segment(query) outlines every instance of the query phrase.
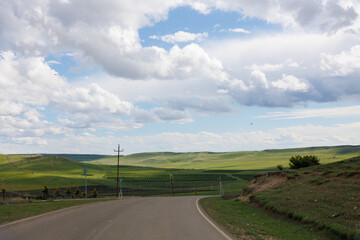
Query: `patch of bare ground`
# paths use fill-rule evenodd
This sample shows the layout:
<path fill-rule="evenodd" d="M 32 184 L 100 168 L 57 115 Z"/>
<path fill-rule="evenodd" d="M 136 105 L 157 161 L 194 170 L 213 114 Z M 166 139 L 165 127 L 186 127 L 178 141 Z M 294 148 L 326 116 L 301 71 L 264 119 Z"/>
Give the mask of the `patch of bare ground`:
<path fill-rule="evenodd" d="M 247 186 L 242 192 L 238 198 L 239 199 L 243 201 L 249 201 L 251 196 L 255 193 L 260 192 L 267 190 L 274 189 L 279 186 L 284 184 L 287 182 L 293 180 L 288 178 L 285 172 L 271 172 L 264 175 L 258 175 L 249 181 Z"/>

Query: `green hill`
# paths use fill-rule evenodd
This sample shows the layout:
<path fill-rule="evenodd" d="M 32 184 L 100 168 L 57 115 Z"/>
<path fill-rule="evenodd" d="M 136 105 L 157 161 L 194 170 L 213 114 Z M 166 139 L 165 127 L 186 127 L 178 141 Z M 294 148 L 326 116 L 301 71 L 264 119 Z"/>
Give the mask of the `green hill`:
<path fill-rule="evenodd" d="M 88 168 L 87 175 L 87 180 L 88 186 L 95 186 L 103 193 L 114 193 L 114 189 L 116 185 L 116 177 L 117 167 L 114 165 L 108 165 L 92 164 L 74 161 L 63 157 L 52 155 L 0 155 L 0 187 L 9 191 L 25 191 L 36 190 L 36 195 L 45 184 L 52 189 L 58 187 L 62 188 L 71 187 L 84 186 L 84 181 L 83 168 Z M 193 192 L 196 188 L 200 191 L 217 191 L 219 177 L 225 182 L 243 186 L 253 175 L 259 173 L 259 171 L 242 171 L 236 170 L 222 171 L 214 170 L 210 171 L 206 170 L 159 168 L 132 166 L 127 166 L 121 165 L 119 178 L 123 180 L 124 191 L 132 194 L 145 195 L 153 195 L 169 193 L 170 181 L 170 175 L 174 182 L 175 191 L 180 194 L 182 193 Z M 233 190 L 227 187 L 227 190 Z"/>
<path fill-rule="evenodd" d="M 274 169 L 279 163 L 287 168 L 289 158 L 294 155 L 317 155 L 320 159 L 321 163 L 328 163 L 342 160 L 360 155 L 360 146 L 335 146 L 333 147 L 319 147 L 299 148 L 274 150 L 254 151 L 224 152 L 225 153 L 205 152 L 184 153 L 162 152 L 141 153 L 122 156 L 120 161 L 122 165 L 127 165 L 151 167 L 170 168 L 197 169 L 236 169 L 240 170 L 263 169 Z M 117 164 L 117 155 L 100 157 L 95 160 L 85 161 L 94 164 L 102 164 L 113 165 Z M 77 159 L 69 157 L 74 160 Z"/>
<path fill-rule="evenodd" d="M 99 181 L 102 184 L 110 184 L 107 179 L 103 179 L 105 172 L 113 167 L 109 166 L 93 165 L 94 164 L 79 163 L 63 157 L 57 156 L 27 155 L 0 155 L 0 188 L 10 189 L 13 191 L 19 190 L 40 189 L 45 184 L 54 187 L 78 186 L 84 184 L 83 168 L 89 168 L 89 182 Z"/>
<path fill-rule="evenodd" d="M 293 170 L 289 170 L 280 172 L 275 172 L 257 176 L 250 181 L 240 197 L 243 200 L 250 199 L 251 203 L 256 203 L 265 208 L 284 215 L 304 223 L 311 224 L 321 229 L 325 229 L 333 233 L 343 239 L 360 239 L 360 157 L 357 157 L 338 162 Z"/>

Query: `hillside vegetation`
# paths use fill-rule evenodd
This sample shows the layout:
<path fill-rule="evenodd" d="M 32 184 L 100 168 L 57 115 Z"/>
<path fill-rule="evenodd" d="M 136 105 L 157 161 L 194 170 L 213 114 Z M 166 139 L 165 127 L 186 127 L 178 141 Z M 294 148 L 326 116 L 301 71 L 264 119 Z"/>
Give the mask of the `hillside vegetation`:
<path fill-rule="evenodd" d="M 347 160 L 304 168 L 279 172 L 275 172 L 257 176 L 250 180 L 247 187 L 243 190 L 240 200 L 248 200 L 274 212 L 282 214 L 301 222 L 314 225 L 320 229 L 324 229 L 332 233 L 341 238 L 348 239 L 360 239 L 360 157 L 356 157 Z"/>
<path fill-rule="evenodd" d="M 122 156 L 120 160 L 122 165 L 143 166 L 148 167 L 171 168 L 194 169 L 234 169 L 238 170 L 265 169 L 275 169 L 278 164 L 288 167 L 288 161 L 291 156 L 298 155 L 315 155 L 319 157 L 322 164 L 326 163 L 335 162 L 360 155 L 360 146 L 337 146 L 335 147 L 317 147 L 275 150 L 253 151 L 228 152 L 224 153 L 205 152 L 189 153 L 158 152 L 150 153 L 141 153 Z M 117 156 L 100 156 L 97 160 L 92 160 L 96 157 L 90 155 L 88 163 L 113 165 L 117 164 Z M 69 157 L 75 161 L 79 159 L 84 160 L 84 155 L 73 155 Z"/>
<path fill-rule="evenodd" d="M 49 155 L 44 156 L 40 155 L 0 155 L 0 187 L 9 191 L 22 191 L 35 190 L 39 191 L 46 184 L 52 191 L 57 187 L 63 188 L 62 191 L 68 186 L 73 188 L 84 185 L 84 179 L 83 168 L 88 168 L 87 175 L 87 184 L 90 190 L 94 187 L 103 193 L 109 193 L 113 194 L 116 184 L 116 165 L 103 165 L 78 162 L 59 156 Z M 119 178 L 122 180 L 124 192 L 133 195 L 156 195 L 169 193 L 170 185 L 170 177 L 172 178 L 175 192 L 180 194 L 187 193 L 196 191 L 207 192 L 207 194 L 218 193 L 218 183 L 219 177 L 225 184 L 224 188 L 227 192 L 232 191 L 238 191 L 239 187 L 245 185 L 247 180 L 256 174 L 261 173 L 265 171 L 218 170 L 173 169 L 129 166 L 121 165 L 120 168 Z"/>

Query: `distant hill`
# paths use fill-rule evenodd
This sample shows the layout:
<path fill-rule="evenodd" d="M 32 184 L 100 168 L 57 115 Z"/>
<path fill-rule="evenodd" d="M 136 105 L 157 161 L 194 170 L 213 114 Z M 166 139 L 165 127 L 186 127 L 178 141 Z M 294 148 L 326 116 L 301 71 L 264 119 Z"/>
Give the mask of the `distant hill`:
<path fill-rule="evenodd" d="M 279 164 L 288 167 L 288 161 L 291 156 L 296 155 L 315 155 L 319 157 L 321 163 L 328 163 L 338 161 L 356 156 L 360 156 L 360 145 L 355 146 L 344 146 L 295 148 L 287 149 L 272 149 L 261 151 L 218 152 L 191 152 L 187 153 L 159 152 L 140 153 L 123 156 L 122 154 L 120 161 L 122 165 L 126 165 L 152 167 L 172 168 L 195 169 L 238 169 L 242 170 L 257 169 L 274 169 Z M 113 165 L 117 164 L 117 155 L 108 156 L 100 155 L 61 155 L 76 161 L 85 161 L 94 164 L 102 164 Z"/>

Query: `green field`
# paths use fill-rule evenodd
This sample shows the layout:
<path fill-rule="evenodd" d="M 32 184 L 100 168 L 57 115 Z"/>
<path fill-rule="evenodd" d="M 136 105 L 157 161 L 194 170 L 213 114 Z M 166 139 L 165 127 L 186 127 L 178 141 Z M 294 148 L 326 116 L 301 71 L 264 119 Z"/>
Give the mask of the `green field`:
<path fill-rule="evenodd" d="M 63 157 L 51 155 L 42 156 L 40 155 L 0 155 L 0 188 L 4 189 L 8 192 L 18 192 L 29 195 L 40 194 L 40 189 L 46 184 L 53 192 L 56 187 L 62 188 L 63 195 L 68 185 L 74 191 L 77 186 L 83 193 L 84 189 L 84 179 L 83 168 L 88 168 L 87 179 L 88 191 L 92 191 L 94 186 L 101 195 L 114 195 L 116 184 L 116 166 L 110 165 L 91 164 L 82 162 L 77 162 Z M 255 174 L 261 173 L 265 171 L 218 170 L 173 169 L 167 168 L 159 168 L 128 166 L 120 166 L 119 177 L 122 181 L 123 193 L 127 195 L 140 195 L 144 196 L 153 195 L 166 195 L 172 193 L 170 178 L 173 178 L 174 193 L 178 195 L 197 194 L 219 194 L 219 179 L 221 178 L 226 192 L 240 191 L 242 186 Z"/>
<path fill-rule="evenodd" d="M 279 163 L 287 168 L 289 158 L 294 155 L 315 155 L 319 157 L 322 163 L 328 163 L 342 160 L 360 155 L 360 146 L 336 146 L 334 147 L 317 147 L 275 150 L 253 151 L 230 152 L 222 153 L 207 152 L 189 153 L 157 152 L 151 153 L 143 153 L 133 154 L 125 156 L 121 156 L 120 160 L 122 165 L 142 166 L 147 167 L 170 168 L 193 169 L 214 169 L 243 170 L 266 169 L 274 169 Z M 97 157 L 90 154 L 88 163 L 112 165 L 117 164 L 117 156 L 106 156 L 100 155 Z M 75 161 L 84 161 L 87 155 L 68 155 L 69 158 Z"/>
<path fill-rule="evenodd" d="M 319 156 L 321 164 L 337 161 L 355 156 L 360 155 L 360 146 L 339 146 L 335 147 L 322 147 L 244 152 L 214 153 L 209 152 L 191 153 L 172 153 L 168 152 L 156 153 L 140 153 L 121 157 L 120 177 L 123 181 L 124 193 L 135 195 L 150 195 L 167 194 L 170 183 L 170 175 L 174 180 L 175 193 L 184 194 L 197 191 L 201 194 L 215 194 L 218 190 L 218 179 L 221 178 L 224 183 L 224 189 L 229 192 L 240 191 L 241 189 L 234 190 L 233 185 L 241 186 L 253 176 L 269 171 L 275 171 L 277 165 L 281 164 L 286 167 L 290 156 L 310 154 Z M 0 155 L 0 187 L 12 191 L 40 190 L 46 183 L 51 190 L 59 187 L 64 189 L 68 186 L 73 188 L 84 185 L 83 168 L 88 168 L 88 186 L 97 186 L 101 192 L 113 192 L 116 185 L 116 166 L 117 160 L 116 156 L 66 154 L 60 156 L 50 155 Z"/>

